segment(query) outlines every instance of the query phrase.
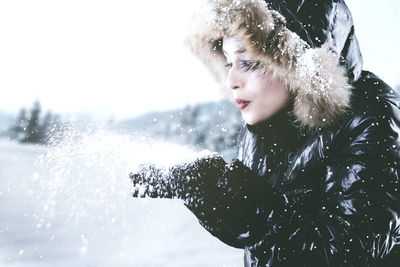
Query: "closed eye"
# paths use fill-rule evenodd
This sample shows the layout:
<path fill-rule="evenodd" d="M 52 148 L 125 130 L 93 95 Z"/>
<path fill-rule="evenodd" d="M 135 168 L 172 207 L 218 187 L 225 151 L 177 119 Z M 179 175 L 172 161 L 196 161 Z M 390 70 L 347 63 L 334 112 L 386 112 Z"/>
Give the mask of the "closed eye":
<path fill-rule="evenodd" d="M 251 66 L 252 62 L 248 60 L 241 60 L 240 63 L 240 67 L 243 68 L 249 68 Z"/>
<path fill-rule="evenodd" d="M 260 62 L 251 60 L 240 60 L 239 63 L 239 67 L 245 72 L 250 70 L 254 71 L 255 70 L 260 66 Z M 228 61 L 225 65 L 226 68 L 231 68 L 233 65 L 233 63 L 229 62 Z"/>
<path fill-rule="evenodd" d="M 250 70 L 254 71 L 255 70 L 260 66 L 260 62 L 251 60 L 241 60 L 239 64 L 240 64 L 240 66 L 244 71 L 248 71 Z"/>

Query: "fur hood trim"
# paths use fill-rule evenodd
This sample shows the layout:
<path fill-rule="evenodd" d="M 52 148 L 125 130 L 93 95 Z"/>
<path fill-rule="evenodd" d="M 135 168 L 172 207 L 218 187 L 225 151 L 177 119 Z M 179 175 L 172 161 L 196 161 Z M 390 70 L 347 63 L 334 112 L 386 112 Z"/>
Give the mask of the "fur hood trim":
<path fill-rule="evenodd" d="M 221 86 L 231 95 L 230 90 L 226 86 L 227 68 L 225 67 L 226 59 L 222 52 L 222 38 L 226 36 L 237 36 L 242 45 L 253 59 L 260 62 L 265 71 L 272 71 L 281 78 L 294 98 L 293 112 L 298 123 L 303 127 L 316 128 L 333 124 L 339 116 L 343 114 L 350 105 L 351 86 L 348 82 L 345 68 L 339 64 L 339 56 L 329 50 L 329 42 L 318 48 L 312 48 L 295 33 L 286 28 L 286 19 L 278 12 L 269 8 L 263 0 L 215 0 L 207 2 L 196 15 L 190 28 L 190 33 L 186 41 L 191 50 L 209 69 Z"/>

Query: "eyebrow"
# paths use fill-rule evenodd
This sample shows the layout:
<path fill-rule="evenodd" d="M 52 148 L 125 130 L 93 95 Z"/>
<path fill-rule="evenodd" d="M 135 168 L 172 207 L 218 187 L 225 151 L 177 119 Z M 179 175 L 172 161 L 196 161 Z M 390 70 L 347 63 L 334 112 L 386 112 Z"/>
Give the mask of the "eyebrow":
<path fill-rule="evenodd" d="M 238 49 L 240 50 L 237 50 L 233 53 L 237 54 L 241 54 L 244 53 L 246 49 Z M 227 54 L 227 53 L 223 48 L 222 50 L 225 55 Z"/>

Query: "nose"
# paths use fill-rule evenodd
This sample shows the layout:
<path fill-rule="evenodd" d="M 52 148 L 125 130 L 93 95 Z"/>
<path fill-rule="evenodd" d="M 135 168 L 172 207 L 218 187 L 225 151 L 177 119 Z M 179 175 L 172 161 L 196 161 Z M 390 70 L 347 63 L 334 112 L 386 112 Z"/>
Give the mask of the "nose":
<path fill-rule="evenodd" d="M 227 84 L 229 88 L 235 90 L 243 87 L 244 80 L 239 70 L 234 66 L 232 66 L 229 70 L 227 78 Z"/>

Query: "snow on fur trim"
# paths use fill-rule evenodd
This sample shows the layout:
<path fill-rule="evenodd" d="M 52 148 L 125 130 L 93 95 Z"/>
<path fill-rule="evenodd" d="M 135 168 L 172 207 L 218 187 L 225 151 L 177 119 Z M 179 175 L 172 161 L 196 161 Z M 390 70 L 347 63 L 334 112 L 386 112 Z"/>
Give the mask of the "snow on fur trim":
<path fill-rule="evenodd" d="M 221 83 L 221 87 L 228 89 L 230 95 L 230 91 L 226 86 L 227 68 L 225 67 L 226 59 L 222 52 L 222 38 L 228 36 L 237 37 L 243 47 L 253 60 L 259 61 L 265 72 L 270 71 L 279 76 L 286 85 L 294 97 L 294 107 L 293 112 L 300 125 L 315 128 L 324 126 L 333 123 L 337 117 L 344 113 L 349 106 L 351 94 L 351 86 L 348 82 L 345 68 L 339 64 L 339 56 L 329 50 L 329 43 L 317 48 L 312 48 L 295 33 L 286 28 L 286 19 L 278 12 L 269 8 L 263 0 L 212 0 L 207 3 L 196 15 L 190 28 L 191 32 L 186 41 L 191 50 L 209 69 L 217 81 Z"/>

